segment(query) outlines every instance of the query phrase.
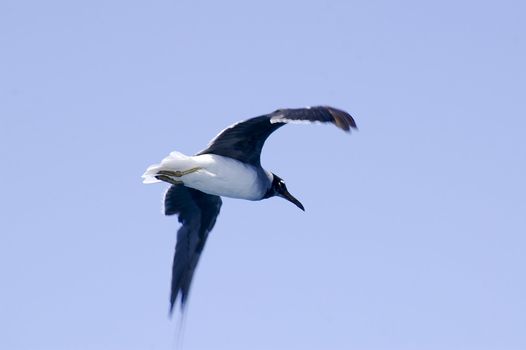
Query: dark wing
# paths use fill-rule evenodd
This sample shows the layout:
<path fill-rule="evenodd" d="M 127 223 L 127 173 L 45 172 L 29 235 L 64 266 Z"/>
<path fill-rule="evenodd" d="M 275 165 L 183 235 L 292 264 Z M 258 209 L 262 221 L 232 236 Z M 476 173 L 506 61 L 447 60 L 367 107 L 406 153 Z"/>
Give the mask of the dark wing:
<path fill-rule="evenodd" d="M 211 141 L 207 148 L 197 154 L 215 154 L 229 157 L 256 166 L 260 166 L 260 154 L 265 141 L 271 133 L 287 123 L 302 122 L 312 123 L 316 122 L 331 123 L 343 130 L 348 132 L 352 128 L 357 128 L 354 120 L 351 115 L 341 110 L 335 108 L 324 106 L 293 109 L 281 109 L 269 114 L 249 119 L 235 124 L 225 129 Z"/>
<path fill-rule="evenodd" d="M 174 305 L 179 294 L 181 295 L 181 309 L 184 310 L 194 272 L 208 235 L 215 223 L 222 204 L 222 199 L 218 196 L 206 194 L 200 191 L 186 187 L 183 185 L 172 185 L 165 194 L 164 205 L 165 203 L 165 215 L 171 215 L 178 214 L 178 220 L 182 225 L 177 234 L 177 240 L 172 269 L 172 277 L 170 303 L 170 312 L 172 312 Z"/>

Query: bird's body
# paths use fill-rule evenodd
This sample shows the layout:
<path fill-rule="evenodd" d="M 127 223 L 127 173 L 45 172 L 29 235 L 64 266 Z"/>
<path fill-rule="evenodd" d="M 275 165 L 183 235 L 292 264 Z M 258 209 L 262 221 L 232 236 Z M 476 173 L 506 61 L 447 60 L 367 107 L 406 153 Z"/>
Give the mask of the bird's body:
<path fill-rule="evenodd" d="M 356 128 L 353 118 L 346 112 L 330 107 L 319 107 L 292 109 L 284 109 L 236 123 L 219 133 L 204 150 L 193 156 L 187 156 L 178 152 L 173 152 L 158 164 L 150 166 L 143 175 L 144 183 L 166 182 L 172 185 L 166 193 L 164 202 L 166 215 L 177 215 L 182 225 L 178 232 L 172 272 L 172 284 L 170 302 L 171 311 L 179 294 L 181 298 L 181 308 L 185 306 L 194 272 L 209 233 L 214 226 L 222 204 L 221 196 L 250 200 L 260 200 L 276 196 L 284 198 L 303 210 L 303 205 L 289 193 L 284 181 L 278 176 L 264 169 L 260 163 L 260 154 L 265 141 L 270 134 L 287 123 L 305 122 L 310 123 L 316 122 L 331 123 L 345 131 Z"/>
<path fill-rule="evenodd" d="M 180 178 L 172 177 L 175 181 L 181 181 L 184 186 L 198 190 L 208 194 L 233 198 L 251 200 L 260 200 L 268 190 L 272 182 L 272 174 L 262 169 L 228 157 L 212 154 L 205 154 L 193 156 L 187 156 L 177 152 L 172 152 L 169 156 L 164 159 L 159 165 L 155 165 L 149 168 L 144 175 L 144 183 L 151 183 L 163 181 L 155 178 L 159 171 L 183 171 L 189 169 L 199 169 Z"/>

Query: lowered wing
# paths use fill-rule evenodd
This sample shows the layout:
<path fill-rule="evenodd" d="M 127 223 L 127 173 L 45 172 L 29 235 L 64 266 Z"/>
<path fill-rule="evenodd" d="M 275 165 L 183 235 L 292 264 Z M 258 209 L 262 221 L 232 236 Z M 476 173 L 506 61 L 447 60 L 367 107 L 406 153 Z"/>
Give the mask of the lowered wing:
<path fill-rule="evenodd" d="M 170 299 L 170 312 L 172 312 L 178 295 L 180 295 L 181 309 L 184 310 L 185 305 L 189 292 L 193 276 L 202 251 L 209 233 L 214 226 L 222 204 L 222 199 L 218 196 L 206 194 L 200 191 L 186 187 L 183 185 L 172 185 L 165 194 L 164 205 L 165 203 L 165 215 L 171 215 L 178 214 L 178 220 L 182 225 L 178 231 L 172 270 L 171 294 Z"/>

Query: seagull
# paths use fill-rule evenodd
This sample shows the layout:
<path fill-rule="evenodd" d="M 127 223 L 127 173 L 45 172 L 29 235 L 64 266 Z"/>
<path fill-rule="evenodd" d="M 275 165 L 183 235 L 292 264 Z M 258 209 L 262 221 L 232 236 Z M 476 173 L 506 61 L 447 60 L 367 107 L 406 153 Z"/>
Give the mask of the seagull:
<path fill-rule="evenodd" d="M 358 129 L 354 120 L 347 112 L 328 106 L 318 106 L 305 108 L 279 109 L 271 113 L 236 123 L 221 131 L 208 145 L 204 150 L 193 156 L 188 156 L 176 151 L 172 152 L 158 164 L 150 166 L 142 176 L 144 184 L 163 182 L 171 184 L 164 197 L 164 215 L 178 215 L 178 220 L 182 225 L 178 231 L 172 270 L 170 305 L 170 314 L 172 313 L 177 299 L 180 294 L 181 312 L 184 312 L 194 273 L 208 236 L 214 226 L 222 204 L 221 196 L 256 201 L 278 196 L 286 199 L 304 211 L 304 207 L 301 202 L 289 193 L 283 179 L 262 167 L 260 161 L 261 152 L 266 139 L 276 130 L 288 123 L 331 123 L 349 133 L 351 128 Z"/>

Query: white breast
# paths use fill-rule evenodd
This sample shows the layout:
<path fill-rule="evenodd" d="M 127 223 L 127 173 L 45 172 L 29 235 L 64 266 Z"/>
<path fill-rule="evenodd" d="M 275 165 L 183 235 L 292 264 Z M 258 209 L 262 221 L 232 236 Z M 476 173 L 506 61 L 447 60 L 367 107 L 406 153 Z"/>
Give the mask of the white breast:
<path fill-rule="evenodd" d="M 250 200 L 260 200 L 266 192 L 268 185 L 265 180 L 262 184 L 255 168 L 251 166 L 230 158 L 211 154 L 206 154 L 190 157 L 193 166 L 202 168 L 201 170 L 191 173 L 180 178 L 186 186 L 197 189 L 205 193 L 228 197 L 245 199 Z"/>

